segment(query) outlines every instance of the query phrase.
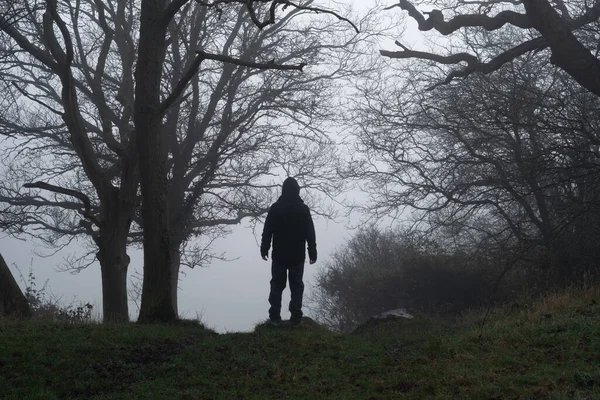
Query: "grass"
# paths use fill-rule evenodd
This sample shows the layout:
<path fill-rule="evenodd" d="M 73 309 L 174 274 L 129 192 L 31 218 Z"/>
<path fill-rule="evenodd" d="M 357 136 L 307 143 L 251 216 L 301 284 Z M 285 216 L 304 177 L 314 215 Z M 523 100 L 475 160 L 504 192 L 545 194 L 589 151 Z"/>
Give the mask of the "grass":
<path fill-rule="evenodd" d="M 318 327 L 303 326 L 297 329 L 275 328 L 260 325 L 251 333 L 216 334 L 197 325 L 147 326 L 133 324 L 115 325 L 66 325 L 37 322 L 0 321 L 0 398 L 7 399 L 319 399 L 424 399 L 600 399 L 600 293 L 594 289 L 583 292 L 561 293 L 519 310 L 509 308 L 494 310 L 482 327 L 482 315 L 473 315 L 458 324 L 448 325 L 423 317 L 412 320 L 390 321 L 370 325 L 353 334 L 339 335 Z"/>

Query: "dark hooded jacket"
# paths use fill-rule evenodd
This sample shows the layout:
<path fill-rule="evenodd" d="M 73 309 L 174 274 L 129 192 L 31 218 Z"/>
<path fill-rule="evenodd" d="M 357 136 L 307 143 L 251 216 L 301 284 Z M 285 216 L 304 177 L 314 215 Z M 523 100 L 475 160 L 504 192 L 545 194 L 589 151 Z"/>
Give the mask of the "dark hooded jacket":
<path fill-rule="evenodd" d="M 316 261 L 317 257 L 315 229 L 309 209 L 299 196 L 300 188 L 297 181 L 290 177 L 285 180 L 282 187 L 282 194 L 279 198 L 270 208 L 265 223 L 262 235 L 261 250 L 261 256 L 267 256 L 273 237 L 273 245 L 272 260 L 288 264 L 304 262 L 305 258 L 305 245 L 308 244 L 309 259 Z"/>

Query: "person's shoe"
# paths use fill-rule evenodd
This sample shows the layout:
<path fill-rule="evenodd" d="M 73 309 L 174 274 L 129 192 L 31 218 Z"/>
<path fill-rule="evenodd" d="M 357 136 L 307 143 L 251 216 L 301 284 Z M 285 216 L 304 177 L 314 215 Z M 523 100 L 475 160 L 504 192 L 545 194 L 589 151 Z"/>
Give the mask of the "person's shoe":
<path fill-rule="evenodd" d="M 267 325 L 272 326 L 280 326 L 282 324 L 282 320 L 280 319 L 273 319 L 269 318 L 266 322 Z"/>

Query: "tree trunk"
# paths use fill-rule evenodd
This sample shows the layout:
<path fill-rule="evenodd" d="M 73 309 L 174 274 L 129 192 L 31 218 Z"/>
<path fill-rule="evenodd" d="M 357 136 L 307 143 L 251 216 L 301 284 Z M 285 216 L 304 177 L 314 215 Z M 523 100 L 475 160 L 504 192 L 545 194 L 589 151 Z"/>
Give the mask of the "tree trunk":
<path fill-rule="evenodd" d="M 32 316 L 32 311 L 26 298 L 19 287 L 3 257 L 0 254 L 0 316 L 24 317 L 28 318 Z"/>
<path fill-rule="evenodd" d="M 118 232 L 113 231 L 104 233 L 96 241 L 99 249 L 97 256 L 101 267 L 103 310 L 103 320 L 105 323 L 110 322 L 129 322 L 127 286 L 127 273 L 130 259 L 126 252 L 127 248 L 127 230 Z"/>
<path fill-rule="evenodd" d="M 144 250 L 144 274 L 139 322 L 174 321 L 177 317 L 173 301 L 171 275 L 170 248 L 170 238 L 168 226 L 167 181 L 167 147 L 162 132 L 162 115 L 160 111 L 160 82 L 166 46 L 165 0 L 143 0 L 141 6 L 139 50 L 135 74 L 136 79 L 134 120 L 137 137 L 137 149 L 139 162 L 142 199 L 143 240 Z"/>
<path fill-rule="evenodd" d="M 179 274 L 181 262 L 181 252 L 180 248 L 181 244 L 173 243 L 171 251 L 171 289 L 172 301 L 176 315 L 178 315 L 178 302 L 177 298 L 178 294 L 178 288 Z"/>
<path fill-rule="evenodd" d="M 581 43 L 572 31 L 568 23 L 556 10 L 548 0 L 523 0 L 523 4 L 528 18 L 535 29 L 539 31 L 550 46 L 552 53 L 551 62 L 568 73 L 582 86 L 600 97 L 600 60 Z"/>

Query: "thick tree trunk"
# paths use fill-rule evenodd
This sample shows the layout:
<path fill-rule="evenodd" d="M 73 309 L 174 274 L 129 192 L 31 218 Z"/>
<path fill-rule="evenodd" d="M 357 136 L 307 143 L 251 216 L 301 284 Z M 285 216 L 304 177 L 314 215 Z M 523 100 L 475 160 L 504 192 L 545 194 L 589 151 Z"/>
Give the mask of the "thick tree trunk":
<path fill-rule="evenodd" d="M 551 62 L 571 75 L 581 86 L 600 97 L 600 60 L 578 40 L 565 19 L 559 14 L 548 0 L 524 0 L 523 4 L 528 18 L 535 29 L 539 31 L 549 44 L 552 51 Z"/>
<path fill-rule="evenodd" d="M 126 252 L 127 246 L 127 239 L 128 229 L 117 232 L 114 230 L 105 233 L 96 240 L 99 249 L 97 255 L 101 268 L 103 307 L 103 322 L 129 322 L 127 285 L 127 273 L 130 259 Z"/>
<path fill-rule="evenodd" d="M 178 288 L 179 274 L 181 262 L 181 253 L 180 248 L 181 244 L 173 243 L 171 251 L 171 287 L 172 301 L 176 315 L 178 315 L 178 302 L 177 298 L 178 294 Z"/>
<path fill-rule="evenodd" d="M 23 317 L 32 317 L 32 311 L 26 298 L 19 287 L 3 257 L 0 254 L 0 316 Z"/>
<path fill-rule="evenodd" d="M 170 249 L 170 239 L 168 225 L 167 182 L 167 147 L 162 132 L 162 115 L 159 110 L 160 102 L 160 82 L 166 46 L 165 0 L 143 0 L 141 6 L 139 50 L 135 76 L 136 80 L 134 121 L 136 130 L 142 200 L 143 237 L 144 253 L 144 275 L 139 322 L 175 321 L 177 316 L 173 302 L 171 274 Z"/>

